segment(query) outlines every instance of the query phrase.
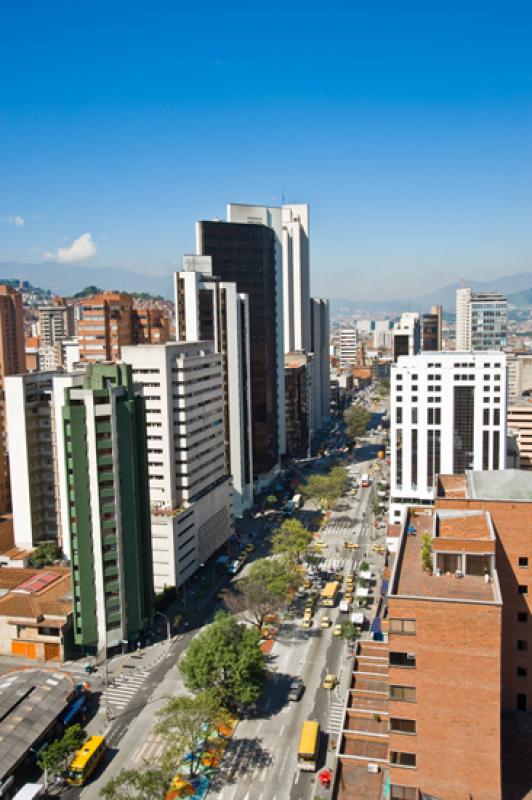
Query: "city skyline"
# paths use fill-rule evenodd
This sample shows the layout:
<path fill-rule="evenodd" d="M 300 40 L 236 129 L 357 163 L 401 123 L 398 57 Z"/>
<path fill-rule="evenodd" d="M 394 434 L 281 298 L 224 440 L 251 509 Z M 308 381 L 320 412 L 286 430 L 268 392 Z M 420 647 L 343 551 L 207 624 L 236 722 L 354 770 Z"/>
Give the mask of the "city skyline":
<path fill-rule="evenodd" d="M 440 11 L 413 3 L 400 10 L 388 3 L 384 10 L 332 4 L 325 18 L 317 8 L 271 5 L 268 12 L 273 25 L 265 24 L 263 12 L 235 3 L 229 11 L 208 3 L 200 13 L 163 3 L 160 14 L 117 2 L 101 26 L 97 3 L 92 16 L 60 2 L 52 13 L 35 3 L 22 9 L 11 6 L 5 17 L 6 35 L 0 58 L 11 78 L 1 86 L 2 138 L 9 160 L 3 165 L 0 207 L 0 245 L 3 260 L 89 266 L 95 270 L 115 266 L 143 273 L 170 275 L 179 266 L 180 254 L 195 249 L 189 220 L 223 217 L 227 202 L 281 205 L 282 200 L 308 202 L 313 212 L 312 294 L 367 299 L 386 290 L 390 300 L 418 290 L 420 277 L 431 287 L 461 279 L 492 278 L 529 270 L 531 262 L 527 228 L 530 205 L 530 57 L 527 44 L 532 12 L 515 1 L 502 9 L 471 3 Z"/>

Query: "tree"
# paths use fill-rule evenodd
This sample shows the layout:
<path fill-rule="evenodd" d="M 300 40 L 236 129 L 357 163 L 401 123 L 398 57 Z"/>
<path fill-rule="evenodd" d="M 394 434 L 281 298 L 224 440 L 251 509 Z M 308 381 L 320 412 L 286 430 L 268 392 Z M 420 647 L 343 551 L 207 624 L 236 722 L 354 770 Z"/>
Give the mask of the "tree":
<path fill-rule="evenodd" d="M 356 626 L 351 622 L 347 621 L 342 624 L 341 633 L 342 638 L 350 642 L 353 642 L 360 638 L 360 632 Z"/>
<path fill-rule="evenodd" d="M 327 510 L 333 507 L 345 489 L 347 481 L 347 470 L 343 467 L 339 466 L 335 466 L 324 475 L 311 475 L 301 490 L 305 496 L 318 502 L 323 508 Z"/>
<path fill-rule="evenodd" d="M 423 535 L 422 540 L 421 559 L 424 570 L 428 571 L 432 571 L 432 539 L 430 533 L 426 532 Z"/>
<path fill-rule="evenodd" d="M 370 411 L 361 404 L 359 403 L 355 403 L 346 410 L 344 414 L 344 418 L 347 428 L 347 433 L 354 438 L 360 438 L 366 431 L 372 416 Z"/>
<path fill-rule="evenodd" d="M 247 620 L 261 630 L 267 615 L 281 608 L 292 596 L 299 582 L 292 564 L 285 560 L 273 559 L 259 559 L 251 565 L 247 574 L 237 582 L 237 592 L 227 592 L 224 596 L 224 601 L 230 610 L 237 613 L 244 612 Z"/>
<path fill-rule="evenodd" d="M 222 705 L 233 711 L 256 700 L 261 694 L 265 673 L 265 658 L 260 649 L 260 633 L 254 628 L 249 628 L 238 623 L 234 617 L 227 613 L 221 611 L 216 613 L 213 623 L 193 640 L 179 665 L 186 687 L 193 691 L 212 690 L 216 692 Z"/>
<path fill-rule="evenodd" d="M 40 568 L 53 565 L 56 562 L 62 558 L 62 551 L 55 541 L 44 541 L 39 543 L 33 552 L 30 558 L 30 563 L 33 567 Z"/>
<path fill-rule="evenodd" d="M 299 564 L 312 541 L 312 535 L 303 525 L 298 519 L 287 519 L 283 523 L 278 531 L 272 538 L 272 548 L 274 553 L 280 555 L 284 555 L 294 563 Z"/>
<path fill-rule="evenodd" d="M 77 293 L 73 295 L 73 299 L 82 299 L 89 296 L 102 293 L 102 289 L 94 285 L 89 285 Z"/>
<path fill-rule="evenodd" d="M 99 795 L 107 800 L 163 800 L 173 775 L 168 775 L 167 770 L 157 767 L 146 768 L 138 771 L 122 769 L 117 776 L 106 784 Z"/>
<path fill-rule="evenodd" d="M 219 700 L 212 691 L 204 691 L 193 697 L 187 696 L 172 697 L 157 713 L 159 720 L 154 729 L 155 733 L 163 736 L 168 746 L 168 751 L 177 756 L 179 762 L 186 754 L 189 777 L 194 777 L 199 771 L 208 741 L 216 732 L 217 728 L 230 722 L 230 715 L 221 705 Z"/>
<path fill-rule="evenodd" d="M 58 774 L 64 771 L 73 754 L 79 749 L 87 737 L 85 732 L 78 723 L 67 728 L 61 738 L 54 741 L 40 754 L 38 762 L 40 767 L 45 773 L 45 783 L 47 783 L 48 777 L 52 774 Z"/>

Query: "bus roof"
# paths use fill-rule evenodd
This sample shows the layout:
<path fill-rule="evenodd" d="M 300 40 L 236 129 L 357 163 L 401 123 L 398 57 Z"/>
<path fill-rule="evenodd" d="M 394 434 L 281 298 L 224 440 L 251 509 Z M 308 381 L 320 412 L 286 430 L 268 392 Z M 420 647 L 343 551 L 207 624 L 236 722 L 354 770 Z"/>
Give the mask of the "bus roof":
<path fill-rule="evenodd" d="M 315 721 L 305 721 L 302 726 L 300 739 L 299 743 L 298 754 L 303 755 L 308 755 L 313 756 L 316 752 L 319 733 L 319 723 Z"/>
<path fill-rule="evenodd" d="M 321 598 L 331 598 L 335 595 L 338 590 L 339 586 L 339 581 L 333 581 L 328 583 L 327 583 L 321 592 Z"/>
<path fill-rule="evenodd" d="M 76 753 L 73 758 L 70 765 L 70 769 L 82 769 L 86 764 L 89 759 L 94 753 L 105 739 L 103 736 L 90 736 Z"/>

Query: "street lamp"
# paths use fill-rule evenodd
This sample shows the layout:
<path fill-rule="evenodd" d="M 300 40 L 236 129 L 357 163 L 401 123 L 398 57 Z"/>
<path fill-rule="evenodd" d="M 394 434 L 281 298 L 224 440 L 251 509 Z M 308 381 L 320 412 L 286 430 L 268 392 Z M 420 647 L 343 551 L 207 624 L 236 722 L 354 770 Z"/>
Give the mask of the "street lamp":
<path fill-rule="evenodd" d="M 167 631 L 167 641 L 170 642 L 171 638 L 171 629 L 169 617 L 159 611 L 155 611 L 154 613 L 154 617 L 157 615 L 161 616 L 166 621 Z"/>

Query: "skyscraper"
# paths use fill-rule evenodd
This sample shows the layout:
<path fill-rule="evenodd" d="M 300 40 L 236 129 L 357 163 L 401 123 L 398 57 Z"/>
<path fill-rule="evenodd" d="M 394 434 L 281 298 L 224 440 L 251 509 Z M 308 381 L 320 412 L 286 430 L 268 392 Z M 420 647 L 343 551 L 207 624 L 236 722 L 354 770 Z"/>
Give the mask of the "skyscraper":
<path fill-rule="evenodd" d="M 330 339 L 330 324 L 329 301 L 324 299 L 312 297 L 310 302 L 311 336 L 310 348 L 312 355 L 312 402 L 311 406 L 314 419 L 312 428 L 316 431 L 322 428 L 330 416 L 330 361 L 329 357 Z"/>
<path fill-rule="evenodd" d="M 4 513 L 9 506 L 9 482 L 5 443 L 6 427 L 4 392 L 4 376 L 26 373 L 24 330 L 24 321 L 21 295 L 11 286 L 0 284 L 0 291 L 0 513 Z"/>
<path fill-rule="evenodd" d="M 481 351 L 498 350 L 504 348 L 506 344 L 507 314 L 507 299 L 498 292 L 473 292 L 469 287 L 461 287 L 456 290 L 456 351 Z"/>
<path fill-rule="evenodd" d="M 183 272 L 174 273 L 174 282 L 176 318 L 176 338 L 178 342 L 212 341 L 215 352 L 221 354 L 224 402 L 225 451 L 226 473 L 232 475 L 234 492 L 234 512 L 238 516 L 253 503 L 253 459 L 252 448 L 249 313 L 248 295 L 238 292 L 235 282 L 222 282 L 212 275 L 212 260 L 210 256 L 184 256 Z"/>
<path fill-rule="evenodd" d="M 147 465 L 145 401 L 133 386 L 131 367 L 124 364 L 107 365 L 90 365 L 82 379 L 65 390 L 63 398 L 58 398 L 62 410 L 67 518 L 64 523 L 70 542 L 74 603 L 74 640 L 86 653 L 98 653 L 136 639 L 152 616 L 153 584 Z"/>
<path fill-rule="evenodd" d="M 123 360 L 132 365 L 135 384 L 142 386 L 146 408 L 148 472 L 155 588 L 160 590 L 167 586 L 181 586 L 233 533 L 232 481 L 226 471 L 225 458 L 224 394 L 221 354 L 215 352 L 211 341 L 123 347 Z"/>
<path fill-rule="evenodd" d="M 400 357 L 391 370 L 391 494 L 390 517 L 392 522 L 398 521 L 406 503 L 430 504 L 434 497 L 436 476 L 440 473 L 462 474 L 467 470 L 497 470 L 506 467 L 506 428 L 507 384 L 505 355 L 501 353 L 468 353 L 442 352 Z"/>
<path fill-rule="evenodd" d="M 442 349 L 442 305 L 433 305 L 430 312 L 422 315 L 422 349 L 424 352 L 439 351 Z"/>
<path fill-rule="evenodd" d="M 285 451 L 284 363 L 282 313 L 281 252 L 280 245 L 273 229 L 262 222 L 260 217 L 258 223 L 204 221 L 197 223 L 197 253 L 212 257 L 212 273 L 222 281 L 235 283 L 238 293 L 248 294 L 249 300 L 253 465 L 255 476 L 267 478 L 278 467 L 280 456 Z"/>

